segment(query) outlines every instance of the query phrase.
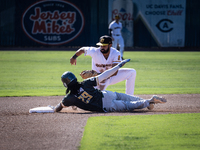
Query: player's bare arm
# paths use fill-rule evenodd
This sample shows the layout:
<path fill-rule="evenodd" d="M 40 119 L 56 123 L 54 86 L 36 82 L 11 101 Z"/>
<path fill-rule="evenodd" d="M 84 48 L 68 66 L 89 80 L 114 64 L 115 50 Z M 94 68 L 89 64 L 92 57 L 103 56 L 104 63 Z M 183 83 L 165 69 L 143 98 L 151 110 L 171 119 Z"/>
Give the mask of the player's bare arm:
<path fill-rule="evenodd" d="M 74 55 L 70 58 L 70 61 L 71 65 L 76 65 L 77 59 L 77 57 L 83 54 L 84 52 L 85 54 L 85 50 L 83 46 L 82 48 L 78 49 Z"/>
<path fill-rule="evenodd" d="M 117 71 L 110 77 L 115 76 L 116 76 L 118 72 L 118 69 Z M 115 63 L 111 65 L 113 66 L 111 67 L 114 67 L 119 64 Z"/>
<path fill-rule="evenodd" d="M 127 59 L 122 61 L 114 67 L 105 71 L 101 74 L 97 76 L 98 80 L 97 78 L 98 81 L 96 82 L 100 82 L 99 83 L 113 75 L 113 73 L 117 71 L 117 70 L 123 66 L 128 62 L 131 60 L 129 59 Z"/>
<path fill-rule="evenodd" d="M 115 76 L 117 75 L 118 71 L 117 69 L 117 71 L 110 76 L 110 77 Z M 117 65 L 119 64 L 116 63 L 114 64 L 112 64 L 112 68 L 113 68 Z M 104 73 L 106 71 L 105 69 Z M 104 72 L 100 73 L 101 74 Z"/>
<path fill-rule="evenodd" d="M 109 77 L 116 76 L 118 72 L 118 70 L 111 76 Z M 119 64 L 117 63 L 113 63 L 112 66 L 112 68 L 116 66 L 117 65 Z"/>

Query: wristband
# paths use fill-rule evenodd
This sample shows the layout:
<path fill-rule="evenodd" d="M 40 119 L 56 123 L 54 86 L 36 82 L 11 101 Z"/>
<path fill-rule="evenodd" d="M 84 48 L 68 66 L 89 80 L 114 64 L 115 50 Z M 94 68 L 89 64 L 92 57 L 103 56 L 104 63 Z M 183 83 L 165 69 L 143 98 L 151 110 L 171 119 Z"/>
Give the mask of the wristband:
<path fill-rule="evenodd" d="M 75 59 L 78 57 L 75 53 L 72 58 Z"/>

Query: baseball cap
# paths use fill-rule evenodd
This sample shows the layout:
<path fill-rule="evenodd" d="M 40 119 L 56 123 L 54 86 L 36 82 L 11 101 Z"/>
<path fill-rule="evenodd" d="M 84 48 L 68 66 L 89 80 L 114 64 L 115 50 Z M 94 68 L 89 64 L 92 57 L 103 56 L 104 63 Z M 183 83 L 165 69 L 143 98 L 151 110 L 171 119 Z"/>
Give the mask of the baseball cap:
<path fill-rule="evenodd" d="M 115 15 L 115 19 L 120 19 L 119 15 Z"/>
<path fill-rule="evenodd" d="M 112 38 L 110 36 L 104 35 L 105 36 L 101 36 L 100 39 L 100 41 L 95 45 L 104 46 L 105 46 L 109 44 L 112 44 Z"/>

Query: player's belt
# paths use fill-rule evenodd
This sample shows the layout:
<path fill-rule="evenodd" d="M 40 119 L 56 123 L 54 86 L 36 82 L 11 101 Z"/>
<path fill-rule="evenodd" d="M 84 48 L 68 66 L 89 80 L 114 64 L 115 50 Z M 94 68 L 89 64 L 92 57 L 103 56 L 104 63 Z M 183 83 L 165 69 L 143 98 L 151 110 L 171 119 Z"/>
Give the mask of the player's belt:
<path fill-rule="evenodd" d="M 120 34 L 112 34 L 115 36 L 120 36 Z"/>

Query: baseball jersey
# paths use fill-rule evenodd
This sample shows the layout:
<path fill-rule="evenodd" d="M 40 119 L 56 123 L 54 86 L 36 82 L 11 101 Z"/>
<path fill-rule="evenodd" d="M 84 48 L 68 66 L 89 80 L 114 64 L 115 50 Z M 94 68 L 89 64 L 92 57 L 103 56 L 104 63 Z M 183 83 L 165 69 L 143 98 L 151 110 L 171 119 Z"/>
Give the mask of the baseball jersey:
<path fill-rule="evenodd" d="M 119 21 L 117 24 L 115 20 L 111 22 L 109 26 L 109 29 L 113 30 L 111 31 L 112 35 L 121 35 L 122 25 L 121 21 L 120 23 Z"/>
<path fill-rule="evenodd" d="M 103 96 L 102 92 L 99 90 L 94 88 L 95 85 L 96 87 L 98 80 L 97 82 L 97 78 L 93 77 L 88 79 L 87 79 L 80 83 L 81 85 L 79 90 L 80 91 L 76 93 L 78 94 L 68 94 L 63 98 L 62 102 L 64 106 L 76 106 L 82 109 L 90 111 L 94 111 L 103 112 L 102 98 Z"/>
<path fill-rule="evenodd" d="M 110 49 L 110 53 L 108 58 L 106 60 L 105 58 L 100 50 L 100 46 L 99 48 L 93 47 L 85 47 L 85 56 L 87 56 L 88 55 L 92 57 L 92 69 L 96 71 L 97 73 L 101 73 L 108 69 L 112 68 L 112 66 L 113 64 L 121 62 L 120 52 L 114 48 L 112 46 Z"/>

